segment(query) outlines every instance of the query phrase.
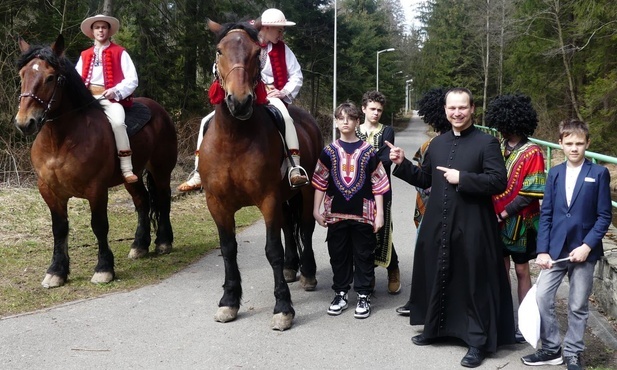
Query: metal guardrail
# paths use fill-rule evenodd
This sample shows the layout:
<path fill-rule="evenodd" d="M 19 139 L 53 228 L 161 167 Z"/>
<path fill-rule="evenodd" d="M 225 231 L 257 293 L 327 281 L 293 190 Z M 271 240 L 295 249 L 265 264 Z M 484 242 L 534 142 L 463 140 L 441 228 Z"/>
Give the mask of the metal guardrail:
<path fill-rule="evenodd" d="M 539 145 L 544 149 L 545 155 L 545 167 L 546 173 L 551 168 L 552 158 L 552 153 L 553 149 L 562 150 L 559 144 L 554 143 L 537 139 L 530 137 L 529 140 Z M 585 157 L 590 159 L 592 162 L 597 163 L 598 161 L 606 163 L 617 164 L 617 158 L 594 152 L 590 151 L 585 151 Z M 476 125 L 476 127 L 489 134 L 501 139 L 501 135 L 496 129 L 480 125 Z M 612 201 L 612 207 L 617 209 L 617 201 Z"/>

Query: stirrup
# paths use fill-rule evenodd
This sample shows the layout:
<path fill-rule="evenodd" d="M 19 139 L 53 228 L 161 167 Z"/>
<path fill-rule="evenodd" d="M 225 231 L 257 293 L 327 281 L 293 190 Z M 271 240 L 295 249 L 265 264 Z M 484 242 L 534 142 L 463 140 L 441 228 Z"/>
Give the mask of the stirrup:
<path fill-rule="evenodd" d="M 310 183 L 310 181 L 308 177 L 308 173 L 306 171 L 302 166 L 298 165 L 295 166 L 288 169 L 288 173 L 287 175 L 289 184 L 292 189 L 295 189 L 306 185 Z M 307 179 L 304 182 L 296 184 L 293 184 L 291 180 L 292 176 L 292 171 L 295 171 L 293 170 L 297 170 L 301 173 L 297 176 L 303 176 Z"/>

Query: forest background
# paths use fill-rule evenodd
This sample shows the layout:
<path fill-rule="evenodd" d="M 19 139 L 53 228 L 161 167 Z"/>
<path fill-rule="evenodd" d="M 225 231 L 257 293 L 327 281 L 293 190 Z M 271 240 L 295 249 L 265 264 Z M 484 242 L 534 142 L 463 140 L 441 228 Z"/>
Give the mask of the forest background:
<path fill-rule="evenodd" d="M 337 5 L 337 64 L 336 69 L 337 103 L 350 100 L 360 104 L 362 93 L 376 88 L 376 73 L 379 68 L 379 89 L 389 97 L 382 123 L 390 123 L 403 116 L 429 88 L 461 86 L 470 88 L 475 94 L 477 123 L 483 124 L 483 112 L 489 102 L 499 94 L 522 93 L 530 96 L 541 120 L 533 137 L 556 142 L 558 121 L 568 118 L 579 118 L 589 123 L 592 133 L 591 150 L 617 156 L 617 137 L 614 133 L 617 103 L 617 3 L 607 0 L 429 0 L 419 6 L 414 28 L 405 19 L 403 6 L 412 6 L 408 0 L 338 0 Z M 67 56 L 76 63 L 80 51 L 92 44 L 79 30 L 80 21 L 91 15 L 105 13 L 120 18 L 121 29 L 114 39 L 128 50 L 137 68 L 140 82 L 135 95 L 150 97 L 160 102 L 172 115 L 179 133 L 180 149 L 179 165 L 190 170 L 200 119 L 213 109 L 207 99 L 207 90 L 212 81 L 212 67 L 216 46 L 206 26 L 207 17 L 220 23 L 257 18 L 265 8 L 276 7 L 298 25 L 286 29 L 285 40 L 297 56 L 304 72 L 304 85 L 296 103 L 310 111 L 317 118 L 328 143 L 332 135 L 334 52 L 334 0 L 265 1 L 257 0 L 142 0 L 2 0 L 0 9 L 0 185 L 23 185 L 34 180 L 29 158 L 29 147 L 33 138 L 19 135 L 11 124 L 16 112 L 20 87 L 15 62 L 19 55 L 17 36 L 33 44 L 49 44 L 62 32 L 67 42 Z M 380 53 L 377 67 L 376 53 L 390 48 L 395 51 Z"/>

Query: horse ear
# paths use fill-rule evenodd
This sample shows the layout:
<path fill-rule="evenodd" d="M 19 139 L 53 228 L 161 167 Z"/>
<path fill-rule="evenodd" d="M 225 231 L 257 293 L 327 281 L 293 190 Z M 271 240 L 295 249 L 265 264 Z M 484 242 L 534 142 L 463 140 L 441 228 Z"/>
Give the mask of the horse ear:
<path fill-rule="evenodd" d="M 56 40 L 51 46 L 51 47 L 55 54 L 59 56 L 63 55 L 64 51 L 65 51 L 64 38 L 62 34 L 59 34 Z"/>
<path fill-rule="evenodd" d="M 220 24 L 215 22 L 210 19 L 207 19 L 207 23 L 209 30 L 215 33 L 217 33 L 220 31 L 221 27 L 221 25 Z"/>
<path fill-rule="evenodd" d="M 260 31 L 262 26 L 261 17 L 252 22 L 253 27 Z"/>
<path fill-rule="evenodd" d="M 30 46 L 22 37 L 18 36 L 17 38 L 18 44 L 22 53 L 25 53 L 28 49 L 29 51 Z"/>

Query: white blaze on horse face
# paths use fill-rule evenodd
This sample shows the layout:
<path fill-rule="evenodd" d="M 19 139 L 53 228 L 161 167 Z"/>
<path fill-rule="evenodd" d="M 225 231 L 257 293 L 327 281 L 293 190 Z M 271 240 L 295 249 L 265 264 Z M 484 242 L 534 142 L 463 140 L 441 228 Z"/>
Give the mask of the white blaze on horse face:
<path fill-rule="evenodd" d="M 38 71 L 39 69 L 39 65 L 40 64 L 37 63 L 33 64 L 32 68 L 34 71 Z"/>

